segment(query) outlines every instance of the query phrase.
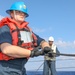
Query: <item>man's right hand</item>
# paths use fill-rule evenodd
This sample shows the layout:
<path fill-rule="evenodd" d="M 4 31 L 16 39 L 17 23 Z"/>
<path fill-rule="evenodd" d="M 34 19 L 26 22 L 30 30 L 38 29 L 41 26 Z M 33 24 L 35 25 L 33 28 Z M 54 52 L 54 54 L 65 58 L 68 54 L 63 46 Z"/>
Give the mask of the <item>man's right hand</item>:
<path fill-rule="evenodd" d="M 36 48 L 32 50 L 31 51 L 30 57 L 36 57 L 40 55 L 43 55 L 43 50 L 39 51 L 39 49 L 36 50 Z"/>

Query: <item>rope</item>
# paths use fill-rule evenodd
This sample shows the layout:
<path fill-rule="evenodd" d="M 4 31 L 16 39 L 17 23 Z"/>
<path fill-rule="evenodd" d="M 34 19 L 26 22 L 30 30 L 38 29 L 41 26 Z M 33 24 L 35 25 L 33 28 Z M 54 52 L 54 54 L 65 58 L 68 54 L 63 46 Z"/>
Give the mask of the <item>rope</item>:
<path fill-rule="evenodd" d="M 61 53 L 57 53 L 49 52 L 49 54 L 52 54 L 64 56 L 68 56 L 75 57 L 75 54 L 71 54 Z"/>

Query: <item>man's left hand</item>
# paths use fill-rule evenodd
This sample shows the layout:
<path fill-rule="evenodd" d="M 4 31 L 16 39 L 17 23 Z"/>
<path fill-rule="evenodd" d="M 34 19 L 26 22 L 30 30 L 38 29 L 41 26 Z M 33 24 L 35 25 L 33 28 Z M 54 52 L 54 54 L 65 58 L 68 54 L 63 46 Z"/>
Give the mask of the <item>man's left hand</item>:
<path fill-rule="evenodd" d="M 53 50 L 49 47 L 44 47 L 44 49 L 43 49 L 45 54 L 46 54 L 51 51 Z"/>

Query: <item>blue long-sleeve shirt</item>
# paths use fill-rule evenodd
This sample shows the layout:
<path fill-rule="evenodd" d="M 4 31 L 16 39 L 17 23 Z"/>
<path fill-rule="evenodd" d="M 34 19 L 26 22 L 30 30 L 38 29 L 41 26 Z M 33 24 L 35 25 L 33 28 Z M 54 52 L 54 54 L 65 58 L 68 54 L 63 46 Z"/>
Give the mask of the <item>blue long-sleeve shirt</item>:
<path fill-rule="evenodd" d="M 12 44 L 12 38 L 9 27 L 6 25 L 0 28 L 0 44 L 5 43 L 5 42 L 8 43 Z M 25 58 L 20 58 L 22 59 L 19 58 L 17 59 L 13 59 L 15 60 L 6 61 L 10 63 L 10 61 L 13 65 L 13 63 L 16 64 L 21 65 L 22 63 L 22 61 L 23 63 Z M 41 41 L 45 40 L 39 37 L 39 36 L 35 34 L 38 40 L 37 39 L 37 44 L 40 45 Z"/>

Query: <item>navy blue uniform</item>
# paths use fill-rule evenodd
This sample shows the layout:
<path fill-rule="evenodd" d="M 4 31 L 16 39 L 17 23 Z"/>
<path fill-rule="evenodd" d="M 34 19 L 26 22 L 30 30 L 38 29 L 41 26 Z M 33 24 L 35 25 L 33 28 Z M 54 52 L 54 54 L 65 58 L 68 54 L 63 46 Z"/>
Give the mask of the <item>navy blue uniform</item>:
<path fill-rule="evenodd" d="M 25 63 L 27 62 L 27 58 L 22 58 L 20 59 L 21 58 L 13 59 L 14 60 L 4 61 L 4 60 L 3 61 L 0 61 L 0 67 L 1 67 L 2 71 L 0 72 L 1 75 L 26 75 L 26 74 L 24 74 L 25 73 L 25 68 L 23 67 Z M 9 43 L 12 44 L 12 37 L 11 36 L 10 30 L 8 26 L 4 26 L 2 28 L 0 28 L 0 44 L 7 42 L 6 43 Z M 37 40 L 37 43 L 39 45 L 42 40 L 45 40 L 41 38 L 37 35 L 35 34 L 38 40 Z M 9 69 L 10 71 L 8 71 Z M 13 72 L 12 69 L 13 69 Z M 8 71 L 8 74 L 7 71 Z M 11 72 L 9 73 L 9 72 Z M 14 73 L 14 72 L 16 72 Z M 6 70 L 6 71 L 5 71 Z M 14 71 L 15 70 L 15 71 Z M 21 72 L 22 71 L 22 72 Z M 6 72 L 6 73 L 5 73 Z M 3 74 L 4 73 L 4 74 Z"/>

